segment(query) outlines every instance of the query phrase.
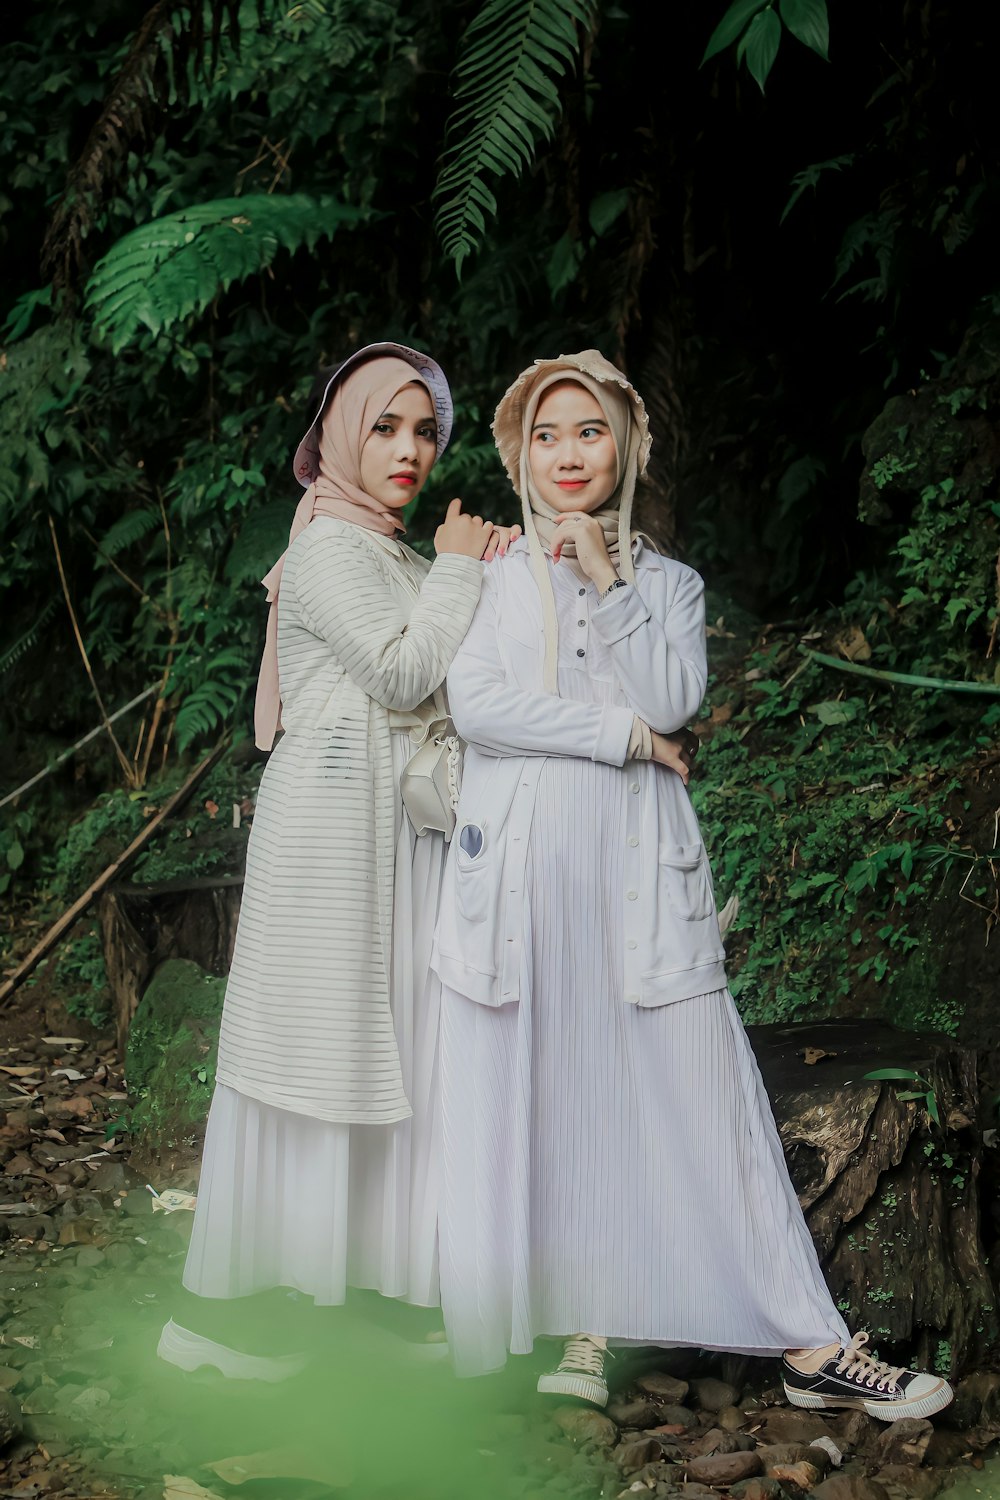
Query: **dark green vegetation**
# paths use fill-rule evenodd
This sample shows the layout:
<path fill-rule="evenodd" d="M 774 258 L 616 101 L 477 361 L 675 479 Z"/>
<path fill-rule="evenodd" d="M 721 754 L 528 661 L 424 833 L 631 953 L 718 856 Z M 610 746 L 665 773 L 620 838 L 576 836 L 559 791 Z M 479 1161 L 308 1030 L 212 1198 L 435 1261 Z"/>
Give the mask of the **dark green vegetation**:
<path fill-rule="evenodd" d="M 823 0 L 670 8 L 668 45 L 651 42 L 649 6 L 578 0 L 313 0 L 154 5 L 138 23 L 134 7 L 71 3 L 27 9 L 12 23 L 0 107 L 8 195 L 0 198 L 5 345 L 0 372 L 0 573 L 6 597 L 0 655 L 7 788 L 15 787 L 101 719 L 142 691 L 155 693 L 33 791 L 2 810 L 0 881 L 14 914 L 4 940 L 13 954 L 120 850 L 220 734 L 245 735 L 265 613 L 259 579 L 281 549 L 297 489 L 288 471 L 316 369 L 362 342 L 395 337 L 432 349 L 455 377 L 458 436 L 410 523 L 423 546 L 451 493 L 500 518 L 513 511 L 486 429 L 494 401 L 528 358 L 593 343 L 625 363 L 647 399 L 657 440 L 643 523 L 706 574 L 712 598 L 711 722 L 695 788 L 724 898 L 739 893 L 733 985 L 748 1016 L 762 1021 L 848 1010 L 951 1031 L 986 1045 L 993 1032 L 994 950 L 984 942 L 997 917 L 994 745 L 1000 700 L 850 677 L 800 655 L 799 643 L 876 670 L 996 685 L 1000 320 L 995 244 L 1000 134 L 985 16 L 980 7 L 838 4 L 827 51 Z M 233 787 L 210 785 L 133 875 L 150 881 L 238 868 L 243 840 L 226 831 Z M 76 1013 L 99 1020 L 97 944 L 79 929 L 52 968 Z"/>

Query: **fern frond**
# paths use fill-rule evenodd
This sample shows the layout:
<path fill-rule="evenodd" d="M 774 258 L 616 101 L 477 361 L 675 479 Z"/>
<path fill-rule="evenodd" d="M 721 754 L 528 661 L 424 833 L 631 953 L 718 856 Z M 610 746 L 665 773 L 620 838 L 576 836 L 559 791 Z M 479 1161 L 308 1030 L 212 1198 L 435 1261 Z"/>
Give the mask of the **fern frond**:
<path fill-rule="evenodd" d="M 42 268 L 53 271 L 57 288 L 69 282 L 82 258 L 82 244 L 101 202 L 130 152 L 146 134 L 155 114 L 184 101 L 190 85 L 207 58 L 209 71 L 215 69 L 224 29 L 237 52 L 240 39 L 240 0 L 156 0 L 139 22 L 125 58 L 79 156 L 69 171 L 64 191 L 55 208 L 42 246 Z"/>
<path fill-rule="evenodd" d="M 445 250 L 459 269 L 481 240 L 488 219 L 496 213 L 496 201 L 485 179 L 520 174 L 532 164 L 539 141 L 550 139 L 561 109 L 557 82 L 574 65 L 580 53 L 582 35 L 593 23 L 597 0 L 487 0 L 463 37 L 463 51 L 456 68 L 454 98 L 457 107 L 449 123 L 434 196 L 439 200 L 437 227 Z"/>
<path fill-rule="evenodd" d="M 190 690 L 186 690 L 176 718 L 175 733 L 179 749 L 186 749 L 192 742 L 229 722 L 247 686 L 247 663 L 243 653 L 237 648 L 227 648 L 213 658 L 209 665 L 209 676 Z"/>
<path fill-rule="evenodd" d="M 158 530 L 161 524 L 161 518 L 157 513 L 149 509 L 137 509 L 128 512 L 117 520 L 109 527 L 100 540 L 100 553 L 107 557 L 114 557 L 120 552 L 128 549 L 153 531 Z"/>
<path fill-rule="evenodd" d="M 251 511 L 243 521 L 226 561 L 225 574 L 227 580 L 235 584 L 258 582 L 271 567 L 287 546 L 290 526 L 294 512 L 293 501 L 285 499 L 265 504 Z"/>
<path fill-rule="evenodd" d="M 60 601 L 54 594 L 43 607 L 39 614 L 28 628 L 0 657 L 0 677 L 6 675 L 17 662 L 35 646 L 44 628 L 52 618 Z"/>
<path fill-rule="evenodd" d="M 121 352 L 144 327 L 155 334 L 194 313 L 203 311 L 221 291 L 270 265 L 280 249 L 313 248 L 321 238 L 330 237 L 339 226 L 356 224 L 367 214 L 328 196 L 256 194 L 198 204 L 143 225 L 123 237 L 98 263 L 87 286 L 87 306 L 94 316 L 95 331 L 109 340 L 113 353 Z"/>

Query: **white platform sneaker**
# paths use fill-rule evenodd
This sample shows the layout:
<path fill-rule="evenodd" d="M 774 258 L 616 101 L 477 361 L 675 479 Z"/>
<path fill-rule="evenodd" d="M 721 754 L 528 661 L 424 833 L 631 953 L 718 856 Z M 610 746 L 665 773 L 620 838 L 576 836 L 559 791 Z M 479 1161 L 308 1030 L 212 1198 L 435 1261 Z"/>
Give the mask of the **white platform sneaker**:
<path fill-rule="evenodd" d="M 229 1379 L 259 1380 L 272 1383 L 280 1382 L 300 1373 L 306 1366 L 306 1356 L 298 1354 L 269 1357 L 246 1354 L 186 1329 L 171 1319 L 163 1327 L 157 1349 L 158 1357 L 188 1372 L 204 1367 L 214 1367 Z"/>
<path fill-rule="evenodd" d="M 605 1373 L 606 1362 L 611 1357 L 607 1349 L 606 1339 L 582 1333 L 565 1341 L 562 1359 L 554 1371 L 544 1374 L 538 1379 L 537 1390 L 541 1393 L 581 1399 L 600 1407 L 606 1406 L 609 1394 Z"/>

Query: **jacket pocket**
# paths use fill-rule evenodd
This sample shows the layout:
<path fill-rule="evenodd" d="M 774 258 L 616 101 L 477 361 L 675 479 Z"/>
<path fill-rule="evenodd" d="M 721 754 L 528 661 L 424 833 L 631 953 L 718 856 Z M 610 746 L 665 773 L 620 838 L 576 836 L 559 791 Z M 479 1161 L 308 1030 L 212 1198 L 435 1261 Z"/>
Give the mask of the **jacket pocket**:
<path fill-rule="evenodd" d="M 661 848 L 659 856 L 660 878 L 669 905 L 676 917 L 684 921 L 699 921 L 711 916 L 714 906 L 711 878 L 703 844 L 699 841 L 688 845 L 669 845 Z"/>
<path fill-rule="evenodd" d="M 485 821 L 479 823 L 468 821 L 461 823 L 456 830 L 456 899 L 459 911 L 466 921 L 479 924 L 485 921 L 490 912 L 494 894 L 491 888 L 491 876 L 495 858 L 488 832 L 488 827 Z"/>

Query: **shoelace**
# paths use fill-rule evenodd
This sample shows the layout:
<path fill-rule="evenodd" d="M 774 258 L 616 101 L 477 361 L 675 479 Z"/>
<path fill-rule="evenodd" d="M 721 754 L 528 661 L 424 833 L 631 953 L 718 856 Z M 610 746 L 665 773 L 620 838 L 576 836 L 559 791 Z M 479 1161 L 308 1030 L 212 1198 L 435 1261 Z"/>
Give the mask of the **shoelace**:
<path fill-rule="evenodd" d="M 896 1392 L 898 1379 L 905 1371 L 905 1367 L 894 1367 L 866 1352 L 864 1347 L 869 1341 L 869 1334 L 860 1332 L 851 1339 L 850 1344 L 844 1347 L 836 1368 L 837 1374 L 845 1374 L 846 1378 L 873 1389 Z"/>
<path fill-rule="evenodd" d="M 604 1345 L 597 1342 L 589 1335 L 579 1335 L 566 1341 L 560 1369 L 569 1369 L 574 1372 L 600 1377 L 604 1374 L 604 1362 L 609 1352 Z"/>

